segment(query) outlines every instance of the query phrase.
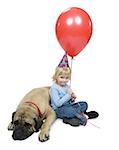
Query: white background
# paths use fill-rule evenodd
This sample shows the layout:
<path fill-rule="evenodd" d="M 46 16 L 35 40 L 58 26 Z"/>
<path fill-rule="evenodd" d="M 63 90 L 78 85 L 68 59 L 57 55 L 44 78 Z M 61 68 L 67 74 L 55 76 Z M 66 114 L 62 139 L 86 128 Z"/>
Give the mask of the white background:
<path fill-rule="evenodd" d="M 118 149 L 118 132 L 119 120 L 118 116 L 119 112 L 118 107 L 119 93 L 118 95 L 119 83 L 119 66 L 118 68 L 119 60 L 119 41 L 119 32 L 118 1 L 114 0 L 107 1 L 101 0 L 99 1 L 91 0 L 46 0 L 42 1 L 38 0 L 0 0 L 0 142 L 2 148 L 15 150 L 18 149 L 47 149 L 72 149 L 76 148 L 82 150 L 89 149 L 93 150 L 108 149 Z M 101 116 L 94 120 L 90 120 L 86 127 L 79 127 L 75 128 L 65 124 L 63 124 L 61 120 L 57 120 L 51 128 L 50 136 L 50 140 L 44 143 L 38 142 L 38 133 L 36 133 L 24 141 L 14 141 L 11 137 L 12 132 L 8 132 L 7 129 L 8 124 L 11 120 L 11 115 L 22 98 L 23 96 L 33 88 L 50 85 L 52 84 L 52 77 L 55 68 L 58 64 L 64 53 L 57 40 L 55 34 L 55 25 L 57 18 L 63 10 L 73 6 L 80 7 L 89 13 L 92 19 L 93 25 L 93 34 L 89 43 L 86 47 L 80 54 L 76 56 L 73 62 L 72 86 L 79 100 L 86 100 L 89 105 L 89 110 L 97 110 Z M 98 127 L 93 126 L 92 123 Z"/>

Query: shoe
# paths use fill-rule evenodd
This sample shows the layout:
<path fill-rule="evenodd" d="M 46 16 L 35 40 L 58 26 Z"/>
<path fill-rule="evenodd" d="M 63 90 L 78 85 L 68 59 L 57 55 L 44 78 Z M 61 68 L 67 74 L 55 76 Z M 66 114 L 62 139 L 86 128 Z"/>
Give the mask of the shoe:
<path fill-rule="evenodd" d="M 88 112 L 84 112 L 84 115 L 85 113 L 88 117 L 88 119 L 93 119 L 98 117 L 100 115 L 95 111 L 92 111 Z"/>
<path fill-rule="evenodd" d="M 74 126 L 75 126 L 75 127 L 80 125 L 80 121 L 79 118 L 75 118 L 77 117 L 73 118 L 63 118 L 63 123 L 70 124 L 68 125 Z"/>

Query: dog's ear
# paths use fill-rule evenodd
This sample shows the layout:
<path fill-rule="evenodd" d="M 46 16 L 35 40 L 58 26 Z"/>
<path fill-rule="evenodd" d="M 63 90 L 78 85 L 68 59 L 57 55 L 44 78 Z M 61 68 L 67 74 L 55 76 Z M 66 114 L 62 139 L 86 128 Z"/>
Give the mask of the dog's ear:
<path fill-rule="evenodd" d="M 14 116 L 16 112 L 13 112 L 12 115 L 12 122 L 11 123 L 15 122 L 14 121 Z"/>
<path fill-rule="evenodd" d="M 38 132 L 41 127 L 43 123 L 43 122 L 39 117 L 38 119 L 34 118 L 35 124 L 34 128 L 35 128 L 36 131 L 34 132 Z"/>

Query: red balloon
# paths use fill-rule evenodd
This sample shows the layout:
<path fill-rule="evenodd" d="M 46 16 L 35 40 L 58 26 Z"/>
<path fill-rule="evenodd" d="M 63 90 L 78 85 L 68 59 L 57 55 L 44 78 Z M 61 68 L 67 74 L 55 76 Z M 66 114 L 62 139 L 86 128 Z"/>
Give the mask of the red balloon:
<path fill-rule="evenodd" d="M 56 35 L 59 42 L 62 47 L 67 53 L 69 56 L 73 57 L 80 53 L 82 51 L 89 41 L 91 37 L 92 33 L 92 22 L 90 16 L 82 9 L 76 7 L 72 7 L 72 8 L 65 10 L 67 11 L 62 12 L 60 16 L 58 18 L 56 24 L 56 29 L 55 27 L 56 33 Z"/>

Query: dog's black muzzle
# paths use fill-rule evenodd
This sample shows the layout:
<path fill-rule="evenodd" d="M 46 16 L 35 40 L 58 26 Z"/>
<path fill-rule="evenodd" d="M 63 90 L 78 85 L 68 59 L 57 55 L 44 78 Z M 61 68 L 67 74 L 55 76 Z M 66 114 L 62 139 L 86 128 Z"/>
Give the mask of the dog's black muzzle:
<path fill-rule="evenodd" d="M 13 132 L 12 136 L 14 140 L 23 140 L 27 138 L 33 134 L 33 130 L 32 132 L 29 127 L 27 127 L 22 124 L 19 124 L 15 126 Z"/>

